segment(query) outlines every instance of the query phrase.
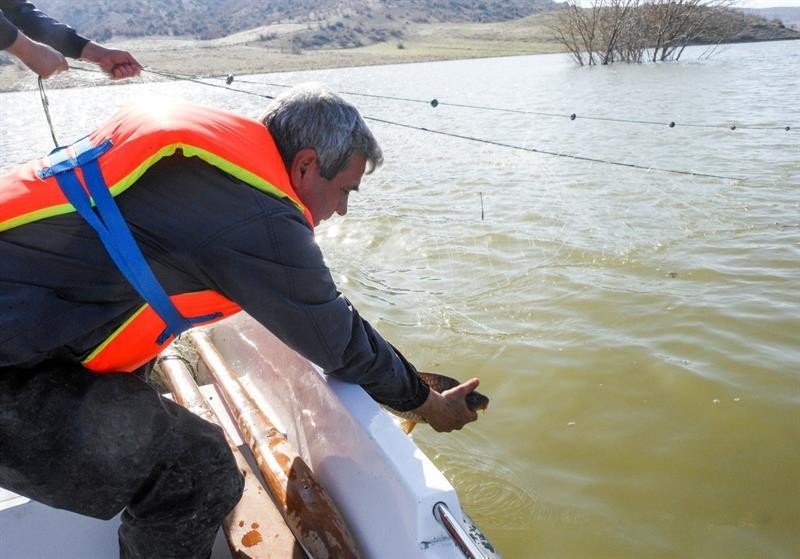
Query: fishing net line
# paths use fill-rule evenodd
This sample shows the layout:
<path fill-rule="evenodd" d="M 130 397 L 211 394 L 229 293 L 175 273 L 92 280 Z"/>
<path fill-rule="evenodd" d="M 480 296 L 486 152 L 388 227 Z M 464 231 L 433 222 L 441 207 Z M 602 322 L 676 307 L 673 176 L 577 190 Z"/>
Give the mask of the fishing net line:
<path fill-rule="evenodd" d="M 682 203 L 680 193 L 697 187 L 697 181 L 667 179 L 639 171 L 605 169 L 602 165 L 566 162 L 539 155 L 511 152 L 492 145 L 466 145 L 458 139 L 426 139 L 418 134 L 378 127 L 388 152 L 404 154 L 400 170 L 390 163 L 375 176 L 378 187 L 365 189 L 363 208 L 381 207 L 385 191 L 395 204 L 392 227 L 385 232 L 391 251 L 371 241 L 372 250 L 355 250 L 360 275 L 378 273 L 387 262 L 402 258 L 402 271 L 381 280 L 395 291 L 408 290 L 392 313 L 398 323 L 430 330 L 432 340 L 444 331 L 462 344 L 490 340 L 500 348 L 504 342 L 535 345 L 543 329 L 566 328 L 557 316 L 543 324 L 536 311 L 544 300 L 553 301 L 569 297 L 586 286 L 574 276 L 594 274 L 597 280 L 638 258 L 641 252 L 656 252 L 707 222 L 697 198 L 718 196 L 728 185 L 706 186 Z M 483 123 L 473 116 L 461 127 L 492 132 L 517 130 L 516 135 L 499 137 L 523 145 L 563 145 L 563 131 L 541 126 L 520 126 L 520 122 Z M 653 222 L 643 215 L 643 207 L 666 201 L 671 201 L 655 219 L 672 225 L 653 234 Z M 635 175 L 636 195 L 614 196 L 631 187 L 631 174 Z M 467 120 L 461 115 L 449 116 L 451 129 Z M 331 237 L 331 250 L 336 251 L 338 232 Z M 365 228 L 354 222 L 347 231 Z M 405 277 L 409 283 L 403 288 L 397 283 Z M 555 283 L 563 284 L 560 290 L 552 291 Z M 605 182 L 618 185 L 615 189 L 601 184 Z M 422 119 L 420 125 L 434 126 Z"/>

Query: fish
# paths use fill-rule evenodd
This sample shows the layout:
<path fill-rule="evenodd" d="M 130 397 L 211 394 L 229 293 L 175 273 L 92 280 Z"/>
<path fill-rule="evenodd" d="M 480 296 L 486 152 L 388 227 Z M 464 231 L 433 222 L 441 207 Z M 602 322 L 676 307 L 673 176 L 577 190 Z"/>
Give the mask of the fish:
<path fill-rule="evenodd" d="M 434 373 L 422 372 L 417 373 L 425 383 L 433 390 L 440 393 L 455 387 L 461 384 L 459 380 L 443 375 Z M 428 423 L 423 416 L 412 411 L 398 411 L 390 408 L 386 408 L 393 414 L 401 418 L 400 427 L 406 434 L 410 434 L 417 423 Z M 487 410 L 490 398 L 477 391 L 472 391 L 466 395 L 465 399 L 467 407 L 472 411 Z"/>

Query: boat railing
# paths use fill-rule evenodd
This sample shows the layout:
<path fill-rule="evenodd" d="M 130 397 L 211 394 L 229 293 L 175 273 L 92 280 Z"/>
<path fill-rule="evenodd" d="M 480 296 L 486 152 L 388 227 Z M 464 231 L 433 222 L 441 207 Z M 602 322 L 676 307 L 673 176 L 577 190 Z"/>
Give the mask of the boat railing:
<path fill-rule="evenodd" d="M 454 517 L 444 502 L 437 502 L 433 508 L 433 515 L 444 527 L 447 532 L 451 537 L 456 545 L 465 555 L 469 559 L 488 559 L 487 555 L 479 548 L 460 522 Z"/>

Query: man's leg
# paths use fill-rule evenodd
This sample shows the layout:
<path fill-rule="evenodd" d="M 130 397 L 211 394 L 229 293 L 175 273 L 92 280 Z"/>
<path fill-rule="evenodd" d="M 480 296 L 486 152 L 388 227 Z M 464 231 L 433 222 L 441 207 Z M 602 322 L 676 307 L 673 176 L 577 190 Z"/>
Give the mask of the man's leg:
<path fill-rule="evenodd" d="M 32 369 L 0 368 L 0 486 L 49 505 L 100 518 L 110 518 L 126 507 L 119 533 L 122 558 L 203 558 L 209 555 L 218 526 L 240 497 L 243 482 L 221 430 L 160 396 L 140 379 L 128 374 L 95 375 L 74 364 L 51 363 Z"/>

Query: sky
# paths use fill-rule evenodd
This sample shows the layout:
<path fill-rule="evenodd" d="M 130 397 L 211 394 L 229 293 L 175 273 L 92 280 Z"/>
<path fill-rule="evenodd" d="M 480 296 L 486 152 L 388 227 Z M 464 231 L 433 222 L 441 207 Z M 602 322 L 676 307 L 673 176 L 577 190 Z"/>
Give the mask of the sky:
<path fill-rule="evenodd" d="M 800 0 L 740 0 L 737 4 L 738 7 L 755 8 L 787 7 L 791 6 L 794 7 L 800 7 Z"/>
<path fill-rule="evenodd" d="M 739 0 L 735 2 L 735 7 L 754 8 L 792 7 L 800 7 L 800 0 Z M 591 4 L 591 0 L 584 0 L 586 4 Z M 564 1 L 562 0 L 554 0 L 557 1 Z"/>

